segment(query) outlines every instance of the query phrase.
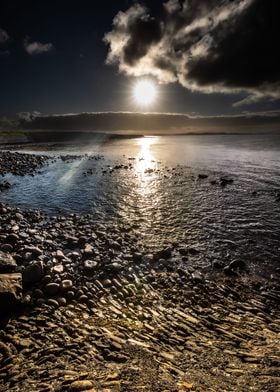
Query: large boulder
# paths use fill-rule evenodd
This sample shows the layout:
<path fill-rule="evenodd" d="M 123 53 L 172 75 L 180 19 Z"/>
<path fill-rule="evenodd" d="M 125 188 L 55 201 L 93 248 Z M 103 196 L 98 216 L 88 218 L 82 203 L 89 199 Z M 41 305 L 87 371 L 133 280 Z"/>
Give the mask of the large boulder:
<path fill-rule="evenodd" d="M 11 273 L 9 274 L 0 274 L 0 313 L 5 313 L 10 312 L 21 302 L 22 298 L 22 277 L 21 273 Z"/>
<path fill-rule="evenodd" d="M 0 251 L 0 273 L 8 273 L 13 272 L 16 270 L 17 266 L 17 264 L 13 257 L 10 254 Z"/>

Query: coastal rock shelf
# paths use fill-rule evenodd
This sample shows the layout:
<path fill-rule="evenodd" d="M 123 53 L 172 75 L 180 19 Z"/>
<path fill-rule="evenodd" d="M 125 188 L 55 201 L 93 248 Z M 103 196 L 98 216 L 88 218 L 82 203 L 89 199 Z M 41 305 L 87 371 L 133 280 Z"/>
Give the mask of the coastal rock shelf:
<path fill-rule="evenodd" d="M 279 283 L 276 278 L 266 281 L 239 270 L 231 278 L 224 274 L 179 267 L 176 260 L 198 251 L 187 246 L 172 244 L 151 254 L 129 225 L 108 226 L 94 223 L 91 217 L 78 215 L 50 217 L 38 211 L 25 211 L 2 204 L 0 210 L 1 230 L 0 235 L 2 261 L 6 254 L 4 272 L 23 276 L 23 300 L 12 314 L 5 312 L 6 320 L 0 333 L 1 342 L 0 349 L 0 390 L 19 391 L 135 391 L 140 389 L 147 391 L 217 391 L 261 391 L 276 391 L 279 385 L 279 293 Z"/>

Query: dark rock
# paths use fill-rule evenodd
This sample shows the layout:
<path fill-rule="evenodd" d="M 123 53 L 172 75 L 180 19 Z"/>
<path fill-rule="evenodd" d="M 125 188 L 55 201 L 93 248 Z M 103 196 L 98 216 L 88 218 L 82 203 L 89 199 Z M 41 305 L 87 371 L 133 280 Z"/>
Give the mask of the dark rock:
<path fill-rule="evenodd" d="M 204 277 L 201 272 L 197 271 L 196 271 L 191 274 L 191 278 L 194 283 L 203 283 L 204 281 Z"/>
<path fill-rule="evenodd" d="M 213 268 L 218 269 L 224 268 L 223 267 L 223 263 L 222 263 L 219 261 L 216 260 L 212 262 L 212 264 Z"/>
<path fill-rule="evenodd" d="M 157 260 L 162 259 L 160 258 L 166 259 L 170 258 L 172 254 L 172 249 L 171 247 L 167 247 L 159 251 L 154 255 L 154 259 Z"/>
<path fill-rule="evenodd" d="M 140 252 L 137 252 L 133 254 L 133 259 L 135 262 L 139 262 L 141 261 L 143 256 L 142 255 Z"/>
<path fill-rule="evenodd" d="M 65 306 L 67 304 L 67 300 L 63 297 L 58 297 L 56 300 L 60 306 Z"/>
<path fill-rule="evenodd" d="M 43 267 L 43 263 L 40 261 L 38 261 L 28 265 L 23 271 L 23 284 L 25 285 L 29 285 L 35 283 L 39 281 L 43 278 L 44 274 Z"/>
<path fill-rule="evenodd" d="M 235 271 L 231 269 L 227 266 L 227 268 L 226 266 L 223 270 L 225 274 L 229 276 L 233 276 L 237 275 Z"/>
<path fill-rule="evenodd" d="M 229 184 L 231 184 L 235 181 L 233 179 L 229 179 L 224 177 L 221 177 L 220 180 L 220 186 L 224 187 Z"/>
<path fill-rule="evenodd" d="M 47 300 L 47 304 L 56 308 L 60 307 L 59 306 L 58 300 L 57 302 L 55 299 L 50 298 L 50 299 Z"/>
<path fill-rule="evenodd" d="M 0 183 L 0 191 L 4 191 L 10 189 L 12 185 L 7 181 L 4 181 Z"/>
<path fill-rule="evenodd" d="M 199 250 L 193 247 L 192 247 L 188 248 L 188 250 L 189 254 L 194 255 L 198 254 L 199 252 Z"/>
<path fill-rule="evenodd" d="M 25 246 L 24 249 L 25 252 L 31 253 L 33 257 L 37 257 L 43 254 L 42 250 L 37 247 L 33 246 Z"/>
<path fill-rule="evenodd" d="M 86 244 L 84 249 L 83 252 L 84 256 L 89 257 L 93 256 L 94 254 L 93 248 L 90 244 Z"/>
<path fill-rule="evenodd" d="M 19 239 L 19 236 L 17 234 L 13 233 L 9 234 L 6 238 L 5 242 L 12 245 L 15 245 Z"/>
<path fill-rule="evenodd" d="M 230 269 L 235 271 L 238 270 L 244 270 L 246 268 L 246 264 L 243 260 L 235 259 L 237 260 L 233 260 L 228 266 L 229 269 L 230 267 Z"/>
<path fill-rule="evenodd" d="M 52 295 L 56 295 L 59 291 L 60 289 L 60 285 L 57 283 L 51 282 L 53 283 L 48 283 L 45 287 L 44 292 L 45 290 L 45 293 L 52 296 Z"/>
<path fill-rule="evenodd" d="M 33 293 L 33 296 L 36 298 L 43 298 L 44 296 L 44 295 L 43 291 L 39 289 L 35 289 Z"/>
<path fill-rule="evenodd" d="M 13 246 L 10 244 L 2 244 L 0 250 L 1 248 L 1 251 L 8 253 L 14 252 L 13 251 Z"/>
<path fill-rule="evenodd" d="M 22 275 L 19 273 L 11 273 L 9 274 L 0 274 L 0 311 L 4 313 L 11 311 L 19 304 L 22 299 Z"/>
<path fill-rule="evenodd" d="M 98 264 L 96 261 L 92 260 L 85 260 L 84 263 L 84 270 L 86 274 L 90 274 L 89 275 L 94 273 Z"/>
<path fill-rule="evenodd" d="M 16 262 L 14 259 L 10 254 L 0 251 L 0 273 L 6 273 L 13 272 L 16 270 L 17 266 Z"/>
<path fill-rule="evenodd" d="M 120 272 L 123 268 L 122 265 L 116 262 L 113 262 L 113 263 L 107 266 L 106 265 L 106 270 L 112 272 L 112 273 L 116 273 Z"/>
<path fill-rule="evenodd" d="M 180 255 L 185 256 L 189 255 L 187 254 L 189 253 L 187 248 L 179 248 L 178 251 L 180 254 Z"/>
<path fill-rule="evenodd" d="M 198 174 L 198 178 L 200 179 L 204 179 L 208 178 L 208 175 L 206 174 Z"/>

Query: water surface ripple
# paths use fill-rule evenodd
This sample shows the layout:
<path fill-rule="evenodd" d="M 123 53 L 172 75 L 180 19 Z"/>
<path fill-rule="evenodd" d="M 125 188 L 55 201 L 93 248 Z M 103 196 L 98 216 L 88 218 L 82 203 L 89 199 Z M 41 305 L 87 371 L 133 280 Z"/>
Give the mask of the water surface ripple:
<path fill-rule="evenodd" d="M 217 259 L 223 260 L 241 257 L 264 273 L 273 270 L 279 261 L 280 215 L 280 202 L 276 200 L 280 187 L 280 136 L 215 135 L 217 136 L 204 136 L 152 137 L 97 143 L 87 146 L 73 146 L 52 148 L 38 147 L 37 152 L 44 152 L 55 156 L 74 153 L 89 154 L 78 159 L 66 160 L 56 159 L 34 176 L 17 177 L 11 175 L 5 176 L 14 185 L 9 191 L 0 193 L 0 200 L 25 208 L 39 208 L 50 214 L 65 213 L 90 213 L 99 221 L 109 224 L 121 221 L 129 225 L 151 249 L 173 242 L 186 243 L 200 251 L 188 263 L 205 266 Z M 222 188 L 219 184 L 219 179 L 224 176 L 234 179 L 234 183 Z M 90 159 L 92 155 L 101 154 L 105 158 L 98 160 Z M 209 178 L 201 179 L 197 178 L 200 173 L 207 174 Z"/>

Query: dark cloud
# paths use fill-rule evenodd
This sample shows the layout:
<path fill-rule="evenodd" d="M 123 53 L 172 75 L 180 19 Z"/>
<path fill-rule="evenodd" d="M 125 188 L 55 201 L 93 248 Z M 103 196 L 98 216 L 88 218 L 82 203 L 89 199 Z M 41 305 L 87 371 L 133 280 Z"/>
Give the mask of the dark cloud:
<path fill-rule="evenodd" d="M 5 57 L 9 56 L 10 52 L 6 47 L 7 47 L 11 40 L 10 36 L 9 35 L 5 29 L 0 28 L 0 57 Z"/>
<path fill-rule="evenodd" d="M 279 16 L 280 5 L 278 0 L 237 0 L 233 1 L 225 0 L 168 0 L 163 5 L 162 13 L 156 17 L 152 16 L 147 8 L 136 3 L 125 12 L 119 12 L 114 18 L 112 31 L 105 35 L 104 40 L 110 46 L 106 63 L 118 65 L 120 71 L 128 75 L 136 76 L 153 75 L 162 83 L 178 82 L 185 87 L 193 91 L 233 93 L 248 92 L 247 97 L 237 104 L 252 103 L 264 98 L 273 99 L 280 99 L 280 63 L 278 53 L 280 31 Z"/>
<path fill-rule="evenodd" d="M 9 35 L 6 30 L 5 30 L 1 28 L 0 29 L 0 46 L 2 46 L 2 45 L 7 43 L 10 39 Z"/>
<path fill-rule="evenodd" d="M 24 39 L 23 46 L 26 52 L 30 55 L 36 55 L 49 52 L 53 50 L 53 44 L 51 43 L 42 43 L 38 41 L 31 41 L 29 37 L 28 37 Z"/>
<path fill-rule="evenodd" d="M 280 131 L 280 111 L 269 111 L 271 112 L 251 113 L 245 113 L 241 115 L 229 116 L 194 116 L 183 114 L 157 113 L 106 112 L 50 115 L 44 115 L 34 112 L 28 112 L 20 113 L 18 124 L 19 128 L 27 130 L 77 131 L 87 131 L 98 132 L 102 131 L 113 132 L 139 133 L 150 134 L 179 133 L 227 133 L 250 132 L 259 132 Z"/>

